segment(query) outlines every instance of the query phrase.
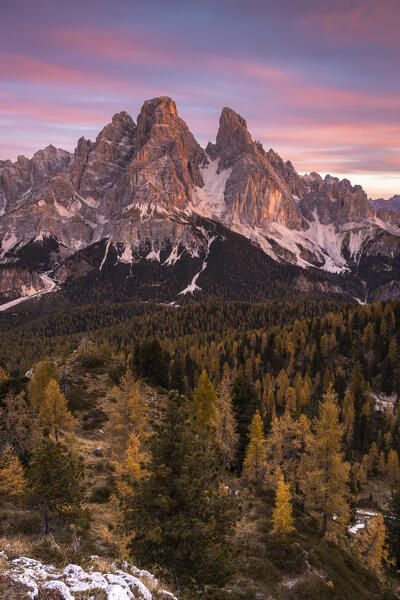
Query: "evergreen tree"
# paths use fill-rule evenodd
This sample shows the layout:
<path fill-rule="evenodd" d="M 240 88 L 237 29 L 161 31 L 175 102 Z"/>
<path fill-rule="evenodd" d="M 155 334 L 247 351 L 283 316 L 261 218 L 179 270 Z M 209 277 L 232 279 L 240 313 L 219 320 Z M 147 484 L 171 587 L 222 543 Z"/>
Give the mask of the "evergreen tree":
<path fill-rule="evenodd" d="M 284 478 L 282 473 L 280 473 L 278 479 L 275 504 L 272 516 L 273 523 L 272 534 L 285 534 L 289 533 L 294 529 L 293 522 L 292 509 L 290 495 L 290 488 L 289 484 L 285 483 Z"/>
<path fill-rule="evenodd" d="M 75 458 L 72 454 L 63 452 L 59 443 L 52 442 L 48 434 L 48 430 L 45 430 L 41 444 L 34 453 L 28 469 L 28 487 L 29 503 L 41 514 L 43 525 L 41 536 L 52 535 L 49 528 L 49 520 L 54 515 L 66 518 L 78 519 L 82 515 L 81 506 L 84 495 L 84 477 L 82 460 Z"/>
<path fill-rule="evenodd" d="M 232 400 L 235 414 L 238 424 L 238 429 L 239 439 L 237 457 L 240 468 L 244 459 L 245 452 L 248 442 L 248 437 L 249 427 L 253 416 L 259 405 L 259 399 L 255 388 L 243 373 L 238 375 L 234 381 L 232 389 Z"/>
<path fill-rule="evenodd" d="M 40 406 L 39 415 L 39 420 L 42 426 L 52 428 L 54 428 L 54 433 L 56 441 L 58 441 L 58 434 L 61 429 L 69 430 L 73 428 L 75 421 L 73 416 L 68 409 L 67 404 L 67 400 L 60 390 L 59 385 L 55 379 L 51 379 L 45 388 L 43 401 Z"/>
<path fill-rule="evenodd" d="M 156 564 L 165 569 L 171 580 L 179 579 L 184 585 L 201 587 L 206 584 L 223 583 L 228 575 L 231 551 L 229 540 L 235 521 L 234 501 L 221 486 L 221 462 L 214 448 L 210 449 L 210 444 L 198 437 L 196 424 L 193 419 L 191 407 L 184 396 L 172 391 L 167 406 L 162 410 L 161 419 L 155 425 L 155 431 L 151 441 L 151 459 L 148 466 L 149 476 L 140 480 L 127 512 L 127 524 L 135 532 L 130 544 L 132 554 L 144 567 Z"/>
<path fill-rule="evenodd" d="M 40 429 L 37 417 L 25 398 L 25 394 L 22 392 L 16 395 L 8 393 L 4 401 L 4 406 L 0 408 L 0 445 L 3 446 L 10 444 L 14 449 L 16 453 L 22 460 L 26 461 L 30 454 L 40 441 Z"/>
<path fill-rule="evenodd" d="M 174 389 L 179 391 L 179 393 L 184 394 L 186 390 L 187 385 L 186 384 L 182 362 L 177 355 L 172 362 L 170 368 L 169 389 Z"/>
<path fill-rule="evenodd" d="M 169 380 L 168 373 L 169 361 L 168 357 L 162 349 L 159 340 L 150 340 L 136 346 L 134 354 L 134 364 L 136 372 L 141 376 L 149 379 L 155 383 L 165 388 L 168 387 Z"/>
<path fill-rule="evenodd" d="M 172 391 L 167 406 L 163 408 L 160 420 L 154 426 L 154 434 L 151 440 L 151 459 L 148 466 L 149 476 L 140 480 L 127 512 L 127 522 L 134 532 L 130 547 L 133 556 L 145 567 L 156 564 L 165 569 L 172 581 L 177 579 L 189 587 L 194 583 L 200 587 L 206 584 L 223 583 L 229 571 L 231 549 L 229 541 L 235 522 L 234 501 L 221 486 L 221 460 L 214 448 L 210 448 L 210 444 L 198 438 L 196 424 L 193 418 L 191 406 L 184 396 Z"/>
<path fill-rule="evenodd" d="M 388 534 L 388 543 L 390 551 L 390 555 L 393 559 L 395 563 L 396 569 L 400 569 L 400 487 L 399 483 L 392 494 L 388 512 L 386 515 L 386 523 Z"/>
<path fill-rule="evenodd" d="M 371 446 L 369 452 L 368 458 L 369 464 L 369 472 L 376 476 L 378 474 L 379 468 L 379 455 L 377 446 L 375 441 L 374 441 Z"/>

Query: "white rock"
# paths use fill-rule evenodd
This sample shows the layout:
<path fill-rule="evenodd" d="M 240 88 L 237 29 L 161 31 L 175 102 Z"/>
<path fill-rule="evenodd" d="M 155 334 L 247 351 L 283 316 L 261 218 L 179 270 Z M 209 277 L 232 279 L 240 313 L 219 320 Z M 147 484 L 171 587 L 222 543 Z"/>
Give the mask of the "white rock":
<path fill-rule="evenodd" d="M 130 600 L 130 598 L 124 588 L 119 585 L 109 585 L 106 589 L 107 596 L 107 600 Z"/>
<path fill-rule="evenodd" d="M 166 597 L 171 599 L 172 600 L 178 600 L 172 593 L 166 590 L 162 590 L 158 593 Z"/>
<path fill-rule="evenodd" d="M 140 579 L 123 571 L 117 570 L 116 574 L 122 578 L 134 593 L 138 593 L 146 600 L 152 600 L 152 595 L 148 588 L 146 587 Z"/>
<path fill-rule="evenodd" d="M 129 598 L 134 598 L 134 597 L 130 588 L 128 584 L 125 580 L 120 574 L 121 572 L 117 573 L 119 574 L 106 574 L 105 577 L 110 584 L 112 584 L 117 585 L 123 588 L 126 592 Z"/>
<path fill-rule="evenodd" d="M 49 581 L 42 586 L 44 590 L 45 589 L 56 590 L 61 593 L 62 596 L 64 600 L 75 600 L 65 583 L 60 581 Z"/>
<path fill-rule="evenodd" d="M 31 591 L 26 593 L 33 599 L 37 597 L 39 592 L 38 587 L 35 581 L 31 578 L 25 575 L 21 574 L 16 574 L 8 572 L 5 572 L 10 575 L 14 581 L 18 582 L 28 587 Z"/>

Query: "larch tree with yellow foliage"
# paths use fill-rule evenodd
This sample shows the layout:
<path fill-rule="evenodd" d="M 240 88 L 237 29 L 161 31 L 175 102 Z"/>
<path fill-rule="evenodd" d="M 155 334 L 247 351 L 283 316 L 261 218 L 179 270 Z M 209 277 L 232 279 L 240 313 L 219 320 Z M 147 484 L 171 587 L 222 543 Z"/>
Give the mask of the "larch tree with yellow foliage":
<path fill-rule="evenodd" d="M 265 457 L 266 453 L 265 448 L 265 440 L 262 420 L 259 411 L 256 411 L 252 419 L 249 429 L 249 443 L 246 452 L 243 467 L 243 473 L 248 480 L 254 482 L 259 482 L 262 478 L 265 468 Z"/>
<path fill-rule="evenodd" d="M 10 375 L 9 374 L 4 368 L 0 366 L 0 383 L 2 383 L 10 379 Z"/>
<path fill-rule="evenodd" d="M 22 496 L 26 485 L 23 467 L 12 446 L 8 445 L 3 451 L 0 460 L 0 493 L 6 497 L 16 499 Z"/>
<path fill-rule="evenodd" d="M 46 360 L 47 361 L 42 361 L 37 364 L 28 385 L 28 392 L 32 407 L 39 412 L 44 396 L 45 390 L 51 379 L 58 381 L 59 377 L 57 367 L 53 362 Z"/>
<path fill-rule="evenodd" d="M 394 449 L 390 449 L 388 454 L 387 465 L 387 473 L 390 484 L 392 488 L 396 488 L 400 482 L 400 469 L 398 455 Z"/>
<path fill-rule="evenodd" d="M 367 524 L 361 535 L 358 535 L 353 545 L 353 547 L 360 560 L 366 567 L 374 572 L 376 576 L 380 577 L 382 573 L 383 562 L 388 561 L 389 557 L 388 550 L 386 546 L 386 529 L 383 516 L 380 512 L 378 515 L 370 520 Z"/>
<path fill-rule="evenodd" d="M 217 396 L 213 385 L 208 376 L 205 370 L 201 373 L 193 393 L 193 411 L 197 429 L 199 433 L 203 432 L 209 426 L 215 426 Z"/>
<path fill-rule="evenodd" d="M 273 524 L 272 533 L 275 534 L 286 534 L 294 530 L 290 490 L 290 485 L 286 483 L 282 473 L 279 473 L 276 494 L 275 504 L 272 515 Z"/>
<path fill-rule="evenodd" d="M 132 431 L 141 438 L 146 420 L 146 408 L 145 397 L 141 393 L 139 385 L 129 370 L 126 375 L 122 378 L 119 386 L 114 387 L 111 394 L 114 402 L 111 406 L 110 414 L 107 428 L 111 438 L 111 449 L 113 458 L 118 461 L 125 453 L 130 435 Z"/>
<path fill-rule="evenodd" d="M 233 411 L 231 391 L 231 381 L 228 364 L 224 364 L 223 374 L 216 398 L 215 423 L 217 443 L 221 449 L 223 464 L 225 468 L 229 468 L 235 457 L 237 449 L 239 437 L 237 430 L 237 426 Z"/>
<path fill-rule="evenodd" d="M 39 413 L 39 421 L 43 427 L 47 427 L 54 430 L 55 441 L 58 441 L 59 430 L 70 430 L 74 428 L 75 420 L 72 414 L 68 409 L 68 406 L 66 398 L 60 389 L 59 385 L 55 379 L 51 379 L 45 389 L 43 401 L 40 406 Z"/>
<path fill-rule="evenodd" d="M 298 505 L 303 506 L 304 502 L 304 496 L 300 488 L 301 474 L 303 469 L 303 465 L 306 439 L 310 431 L 310 424 L 308 419 L 304 414 L 300 415 L 299 419 L 295 419 L 288 410 L 281 417 L 273 419 L 271 428 L 266 439 L 266 475 L 271 484 L 275 481 L 276 475 L 280 470 L 283 474 L 286 482 L 290 483 L 292 493 L 294 499 Z"/>
<path fill-rule="evenodd" d="M 120 507 L 126 510 L 133 495 L 136 483 L 143 477 L 149 474 L 145 466 L 149 459 L 149 454 L 143 448 L 143 441 L 142 436 L 132 430 L 129 436 L 126 450 L 120 461 L 114 461 L 114 474 L 116 490 L 116 494 Z"/>
<path fill-rule="evenodd" d="M 107 427 L 111 440 L 111 462 L 114 469 L 114 476 L 116 492 L 115 496 L 120 509 L 126 511 L 131 499 L 138 481 L 147 473 L 145 465 L 149 458 L 146 448 L 146 442 L 148 438 L 147 421 L 148 421 L 146 399 L 141 392 L 139 384 L 129 370 L 121 380 L 120 385 L 113 388 L 112 395 L 114 402 L 111 407 L 110 416 Z M 119 521 L 119 515 L 116 515 L 116 520 Z"/>
<path fill-rule="evenodd" d="M 322 529 L 326 538 L 336 543 L 342 542 L 346 533 L 349 516 L 349 505 L 347 501 L 347 485 L 349 477 L 350 465 L 344 461 L 341 449 L 341 443 L 343 435 L 343 427 L 339 421 L 339 410 L 334 393 L 331 388 L 326 395 L 320 409 L 320 415 L 314 425 L 314 431 L 307 436 L 303 475 L 301 483 L 306 503 L 306 509 L 311 513 L 322 517 Z"/>

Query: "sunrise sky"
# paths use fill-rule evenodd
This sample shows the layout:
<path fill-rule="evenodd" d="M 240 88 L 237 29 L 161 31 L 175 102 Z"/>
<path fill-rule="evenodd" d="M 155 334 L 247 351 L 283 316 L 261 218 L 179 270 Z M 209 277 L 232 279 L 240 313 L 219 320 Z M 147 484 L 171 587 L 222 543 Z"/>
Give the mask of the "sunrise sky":
<path fill-rule="evenodd" d="M 0 23 L 0 159 L 15 159 L 19 153 L 29 156 L 50 143 L 72 151 L 80 135 L 94 138 L 115 112 L 126 109 L 135 120 L 145 98 L 167 94 L 175 99 L 179 111 L 202 146 L 215 139 L 221 107 L 229 106 L 246 118 L 253 137 L 262 141 L 266 148 L 272 147 L 301 172 L 317 171 L 347 177 L 354 183 L 361 183 L 371 197 L 388 197 L 400 191 L 400 0 L 242 0 L 184 1 L 88 0 L 4 0 L 2 4 Z"/>

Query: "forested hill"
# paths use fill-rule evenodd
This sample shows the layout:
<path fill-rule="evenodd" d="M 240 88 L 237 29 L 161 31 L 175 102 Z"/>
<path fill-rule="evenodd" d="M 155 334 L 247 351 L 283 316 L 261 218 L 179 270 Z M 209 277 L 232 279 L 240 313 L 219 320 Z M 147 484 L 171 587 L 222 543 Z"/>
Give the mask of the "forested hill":
<path fill-rule="evenodd" d="M 305 301 L 249 303 L 194 303 L 179 307 L 140 303 L 78 308 L 37 318 L 20 316 L 3 319 L 0 378 L 0 524 L 11 518 L 37 536 L 40 532 L 41 518 L 72 561 L 84 560 L 84 553 L 103 552 L 108 559 L 131 556 L 138 566 L 160 574 L 182 600 L 194 597 L 227 600 L 267 599 L 280 600 L 394 599 L 400 597 L 397 569 L 400 565 L 400 454 L 399 384 L 400 304 L 394 301 L 361 306 Z M 32 545 L 34 555 L 63 563 L 59 552 Z M 5 490 L 15 495 L 22 508 L 11 506 Z M 43 514 L 43 498 L 53 498 Z M 5 539 L 14 536 L 3 527 Z M 91 524 L 90 514 L 98 516 Z"/>

